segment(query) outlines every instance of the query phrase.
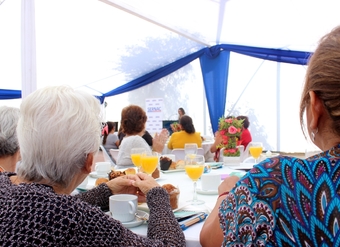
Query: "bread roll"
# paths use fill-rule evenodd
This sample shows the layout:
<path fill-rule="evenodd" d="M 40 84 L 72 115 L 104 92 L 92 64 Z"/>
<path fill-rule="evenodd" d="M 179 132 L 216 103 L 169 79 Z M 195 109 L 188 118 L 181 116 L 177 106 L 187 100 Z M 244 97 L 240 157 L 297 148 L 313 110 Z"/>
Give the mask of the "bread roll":
<path fill-rule="evenodd" d="M 95 182 L 95 186 L 98 186 L 100 184 L 105 183 L 109 181 L 107 178 L 98 178 Z"/>
<path fill-rule="evenodd" d="M 170 199 L 170 203 L 172 210 L 178 208 L 179 195 L 180 193 L 179 189 L 171 184 L 165 184 L 161 187 L 163 188 L 168 192 Z"/>
<path fill-rule="evenodd" d="M 118 177 L 126 175 L 125 174 L 125 172 L 119 171 L 111 171 L 108 176 L 109 178 L 109 180 L 111 180 Z"/>
<path fill-rule="evenodd" d="M 178 160 L 176 164 L 176 169 L 184 169 L 185 165 L 185 161 L 183 160 Z"/>
<path fill-rule="evenodd" d="M 133 168 L 128 168 L 124 171 L 126 175 L 132 174 L 130 175 L 132 175 L 136 174 L 136 170 Z"/>
<path fill-rule="evenodd" d="M 152 176 L 155 180 L 156 179 L 160 177 L 160 172 L 158 168 L 157 167 L 153 173 L 152 172 Z"/>

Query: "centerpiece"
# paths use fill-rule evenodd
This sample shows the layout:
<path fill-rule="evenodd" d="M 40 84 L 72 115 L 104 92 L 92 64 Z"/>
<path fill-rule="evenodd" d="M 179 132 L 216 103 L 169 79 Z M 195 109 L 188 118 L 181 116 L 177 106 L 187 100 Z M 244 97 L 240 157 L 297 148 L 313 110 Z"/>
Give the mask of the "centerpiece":
<path fill-rule="evenodd" d="M 237 118 L 233 117 L 221 117 L 219 120 L 218 130 L 222 138 L 222 142 L 216 147 L 222 150 L 223 159 L 224 163 L 238 163 L 239 165 L 240 159 L 241 151 L 238 147 L 240 144 L 240 138 L 242 130 L 244 120 L 238 120 Z"/>
<path fill-rule="evenodd" d="M 170 125 L 173 132 L 177 132 L 181 131 L 181 127 L 179 123 L 177 122 L 175 122 Z"/>

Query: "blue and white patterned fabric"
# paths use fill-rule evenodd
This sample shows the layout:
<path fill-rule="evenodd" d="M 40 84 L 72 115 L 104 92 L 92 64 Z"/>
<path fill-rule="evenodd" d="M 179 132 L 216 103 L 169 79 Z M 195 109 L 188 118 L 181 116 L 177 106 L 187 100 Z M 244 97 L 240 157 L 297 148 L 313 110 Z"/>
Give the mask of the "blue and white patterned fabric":
<path fill-rule="evenodd" d="M 220 225 L 224 233 L 224 239 L 223 246 L 340 246 L 340 175 L 340 144 L 327 151 L 306 159 L 302 159 L 280 156 L 265 160 L 257 165 L 242 178 L 222 202 L 219 211 Z"/>

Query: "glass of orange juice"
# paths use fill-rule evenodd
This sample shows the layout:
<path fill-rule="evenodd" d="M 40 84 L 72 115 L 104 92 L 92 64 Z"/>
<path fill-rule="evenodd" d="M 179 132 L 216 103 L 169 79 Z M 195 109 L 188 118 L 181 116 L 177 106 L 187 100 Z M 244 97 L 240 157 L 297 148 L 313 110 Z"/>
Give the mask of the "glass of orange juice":
<path fill-rule="evenodd" d="M 138 170 L 138 172 L 141 166 L 141 156 L 145 155 L 146 152 L 145 148 L 132 148 L 131 151 L 131 159 L 133 164 L 137 167 Z"/>
<path fill-rule="evenodd" d="M 258 162 L 258 159 L 260 156 L 263 150 L 262 143 L 260 142 L 253 142 L 249 144 L 250 145 L 249 150 L 249 151 L 251 155 L 255 160 L 255 164 L 259 163 Z"/>
<path fill-rule="evenodd" d="M 205 160 L 203 155 L 186 155 L 185 160 L 185 169 L 186 173 L 189 177 L 194 183 L 194 191 L 193 200 L 190 201 L 192 205 L 198 205 L 206 203 L 202 200 L 198 200 L 197 198 L 196 185 L 197 180 L 200 178 L 204 171 Z"/>
<path fill-rule="evenodd" d="M 144 154 L 146 155 L 141 156 L 141 166 L 143 170 L 143 172 L 147 173 L 148 175 L 152 175 L 152 174 L 156 169 L 158 167 L 159 161 L 159 154 L 156 152 L 153 152 L 149 153 Z"/>

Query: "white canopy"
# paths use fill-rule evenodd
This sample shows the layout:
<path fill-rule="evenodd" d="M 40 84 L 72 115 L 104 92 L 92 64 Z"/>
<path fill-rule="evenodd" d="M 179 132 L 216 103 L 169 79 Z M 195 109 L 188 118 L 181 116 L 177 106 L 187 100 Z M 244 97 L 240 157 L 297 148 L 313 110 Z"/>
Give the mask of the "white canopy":
<path fill-rule="evenodd" d="M 235 44 L 305 51 L 312 51 L 320 37 L 339 24 L 337 12 L 340 4 L 337 0 L 316 1 L 222 0 L 126 0 L 122 1 L 110 0 L 22 0 L 22 12 L 20 2 L 7 0 L 0 7 L 0 28 L 2 44 L 0 48 L 0 89 L 21 89 L 23 84 L 34 79 L 34 58 L 26 59 L 21 52 L 22 44 L 36 40 L 36 76 L 37 88 L 49 85 L 66 84 L 85 89 L 94 94 L 102 94 L 204 47 L 219 44 Z M 227 99 L 226 114 L 249 115 L 251 122 L 251 131 L 255 140 L 264 141 L 266 149 L 289 151 L 304 151 L 306 147 L 305 142 L 300 130 L 297 112 L 305 68 L 300 66 L 270 62 L 231 53 Z M 106 110 L 108 120 L 119 120 L 120 109 L 130 103 L 144 105 L 145 98 L 164 97 L 167 108 L 163 118 L 174 118 L 178 107 L 184 107 L 190 116 L 194 118 L 196 128 L 204 134 L 212 134 L 205 105 L 203 85 L 198 61 L 194 61 L 179 71 L 148 86 L 125 94 L 107 98 L 108 106 Z M 29 30 L 25 24 L 34 17 L 33 31 L 20 39 L 21 30 Z M 13 104 L 5 99 L 0 104 Z M 20 23 L 20 15 L 27 20 Z"/>

